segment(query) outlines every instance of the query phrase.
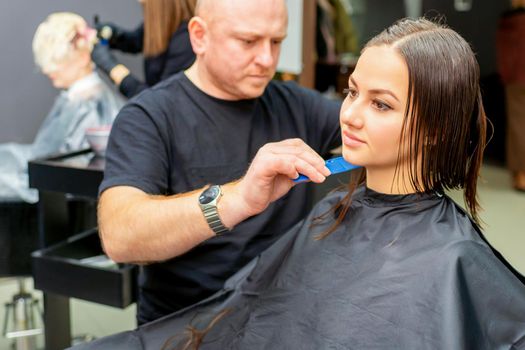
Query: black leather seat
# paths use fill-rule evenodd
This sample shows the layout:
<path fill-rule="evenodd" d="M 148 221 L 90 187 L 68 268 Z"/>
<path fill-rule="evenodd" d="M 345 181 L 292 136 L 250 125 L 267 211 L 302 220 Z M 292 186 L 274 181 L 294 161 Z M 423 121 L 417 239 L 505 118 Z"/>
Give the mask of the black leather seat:
<path fill-rule="evenodd" d="M 38 215 L 37 204 L 31 204 L 23 202 L 0 202 L 0 276 L 31 276 L 31 253 L 38 248 Z"/>

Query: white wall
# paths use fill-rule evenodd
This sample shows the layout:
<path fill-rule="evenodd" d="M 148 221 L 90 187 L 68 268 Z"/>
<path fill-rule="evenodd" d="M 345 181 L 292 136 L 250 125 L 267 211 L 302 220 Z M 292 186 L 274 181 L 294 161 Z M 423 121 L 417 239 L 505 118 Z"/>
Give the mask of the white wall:
<path fill-rule="evenodd" d="M 289 17 L 288 22 L 288 30 L 287 37 L 282 44 L 282 49 L 279 63 L 277 69 L 278 71 L 299 74 L 302 70 L 302 39 L 303 17 L 303 0 L 287 0 L 288 12 Z"/>

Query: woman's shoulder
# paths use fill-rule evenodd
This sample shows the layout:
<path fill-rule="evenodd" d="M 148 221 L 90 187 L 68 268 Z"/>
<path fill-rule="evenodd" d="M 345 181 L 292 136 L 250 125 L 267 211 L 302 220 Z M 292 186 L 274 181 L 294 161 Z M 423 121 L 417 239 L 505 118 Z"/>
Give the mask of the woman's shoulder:
<path fill-rule="evenodd" d="M 503 274 L 512 275 L 522 282 L 525 291 L 525 277 L 514 268 L 510 263 L 492 244 L 487 238 L 480 228 L 460 206 L 453 202 L 453 206 L 451 210 L 455 211 L 454 217 L 457 225 L 450 226 L 455 228 L 449 232 L 446 243 L 442 246 L 440 255 L 443 262 L 453 266 L 453 268 L 459 271 L 465 269 L 474 270 L 481 275 L 485 274 L 489 277 L 497 277 Z"/>

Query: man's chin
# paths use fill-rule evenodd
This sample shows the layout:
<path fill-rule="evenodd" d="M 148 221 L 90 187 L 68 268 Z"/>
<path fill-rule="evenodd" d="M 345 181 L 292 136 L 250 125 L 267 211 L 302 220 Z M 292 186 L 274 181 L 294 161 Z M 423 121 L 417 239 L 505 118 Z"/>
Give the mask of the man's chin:
<path fill-rule="evenodd" d="M 269 82 L 267 81 L 263 84 L 250 84 L 250 86 L 245 89 L 243 89 L 243 93 L 244 93 L 246 99 L 250 99 L 257 98 L 263 95 L 264 92 Z"/>

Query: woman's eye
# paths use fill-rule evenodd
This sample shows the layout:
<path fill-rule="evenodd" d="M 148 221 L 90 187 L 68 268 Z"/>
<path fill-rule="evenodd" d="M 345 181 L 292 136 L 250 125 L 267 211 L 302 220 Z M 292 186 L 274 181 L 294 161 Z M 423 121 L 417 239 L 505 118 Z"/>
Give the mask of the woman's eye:
<path fill-rule="evenodd" d="M 392 108 L 388 105 L 385 103 L 378 100 L 374 100 L 373 102 L 373 106 L 379 110 L 382 111 L 391 110 Z"/>
<path fill-rule="evenodd" d="M 351 99 L 355 98 L 357 95 L 357 90 L 352 88 L 348 88 L 343 90 L 344 95 L 348 96 Z"/>

